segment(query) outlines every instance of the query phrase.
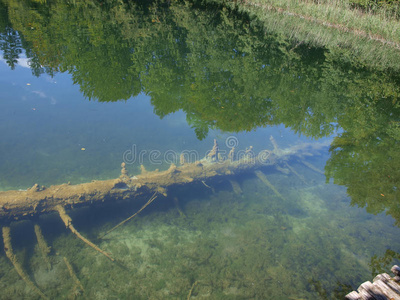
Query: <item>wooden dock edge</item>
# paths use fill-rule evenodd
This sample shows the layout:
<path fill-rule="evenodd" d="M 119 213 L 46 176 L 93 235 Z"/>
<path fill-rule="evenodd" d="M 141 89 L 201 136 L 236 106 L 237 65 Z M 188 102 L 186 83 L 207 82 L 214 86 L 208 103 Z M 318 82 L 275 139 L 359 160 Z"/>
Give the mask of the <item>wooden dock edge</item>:
<path fill-rule="evenodd" d="M 373 284 L 369 281 L 365 282 L 359 286 L 358 290 L 347 294 L 345 298 L 349 300 L 400 300 L 400 266 L 395 265 L 390 269 L 395 275 L 392 279 L 387 273 L 379 274 L 373 280 Z"/>

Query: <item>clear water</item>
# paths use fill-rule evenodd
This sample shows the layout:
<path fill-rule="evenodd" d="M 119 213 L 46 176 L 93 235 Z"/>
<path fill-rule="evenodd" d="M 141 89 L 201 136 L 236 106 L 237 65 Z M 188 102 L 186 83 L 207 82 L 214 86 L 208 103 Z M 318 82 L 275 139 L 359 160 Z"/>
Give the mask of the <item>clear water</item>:
<path fill-rule="evenodd" d="M 40 215 L 34 218 L 9 222 L 2 220 L 4 226 L 10 226 L 14 252 L 31 280 L 51 299 L 339 299 L 379 272 L 387 272 L 400 258 L 398 187 L 399 173 L 399 110 L 396 95 L 397 74 L 383 75 L 363 67 L 350 67 L 322 49 L 307 46 L 294 53 L 289 41 L 266 34 L 259 24 L 249 25 L 248 17 L 214 7 L 188 7 L 172 3 L 170 8 L 122 9 L 119 16 L 113 6 L 88 10 L 117 20 L 94 19 L 91 23 L 96 29 L 93 33 L 85 20 L 84 8 L 71 5 L 67 10 L 71 24 L 56 23 L 65 8 L 55 0 L 51 19 L 28 25 L 43 31 L 41 43 L 25 26 L 34 13 L 45 15 L 47 4 L 38 4 L 34 11 L 28 4 L 12 5 L 6 1 L 2 5 L 9 22 L 2 36 L 2 59 L 0 63 L 0 190 L 27 189 L 36 183 L 47 186 L 70 182 L 74 184 L 119 177 L 121 161 L 125 161 L 130 175 L 140 174 L 140 163 L 149 170 L 166 169 L 185 150 L 192 151 L 200 160 L 212 148 L 214 138 L 227 153 L 232 137 L 239 151 L 252 145 L 257 153 L 264 149 L 274 149 L 269 136 L 274 137 L 281 149 L 306 143 L 328 144 L 305 157 L 305 161 L 325 173 L 321 174 L 294 157 L 278 167 L 267 167 L 260 169 L 283 197 L 278 196 L 252 172 L 169 189 L 167 197 L 160 197 L 133 219 L 102 239 L 96 238 L 134 213 L 146 202 L 148 198 L 138 198 L 75 209 L 67 208 L 75 226 L 80 232 L 116 258 L 115 263 L 86 245 L 65 228 L 57 214 Z M 0 256 L 0 299 L 41 299 L 16 272 L 3 251 Z M 14 70 L 10 69 L 5 42 L 10 28 L 17 30 L 23 41 Z M 50 248 L 50 269 L 38 247 L 33 224 L 39 224 Z M 148 19 L 136 36 L 123 26 L 135 24 L 129 17 L 143 15 Z M 48 72 L 32 77 L 32 54 Z M 64 257 L 69 261 L 82 287 L 72 278 L 64 261 Z M 234 190 L 229 180 L 237 181 L 242 193 Z M 140 67 L 140 79 L 128 78 Z M 54 55 L 52 45 L 65 53 Z M 81 28 L 81 36 L 72 34 L 76 28 Z"/>

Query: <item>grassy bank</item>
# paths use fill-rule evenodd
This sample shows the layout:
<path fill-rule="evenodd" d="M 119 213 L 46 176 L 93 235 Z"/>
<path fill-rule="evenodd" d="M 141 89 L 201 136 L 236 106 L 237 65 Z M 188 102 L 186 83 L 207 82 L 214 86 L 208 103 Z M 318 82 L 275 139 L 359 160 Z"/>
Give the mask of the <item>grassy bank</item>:
<path fill-rule="evenodd" d="M 240 2 L 227 0 L 223 4 L 249 14 L 264 23 L 266 31 L 292 37 L 298 41 L 325 47 L 338 54 L 338 56 L 347 58 L 363 64 L 381 69 L 389 69 L 400 70 L 400 23 L 397 12 L 399 11 L 397 3 L 392 4 L 389 10 L 387 7 L 371 9 L 364 5 L 362 10 L 354 1 L 335 0 L 317 1 L 269 0 L 245 0 Z M 222 2 L 219 0 L 213 0 L 213 2 Z"/>

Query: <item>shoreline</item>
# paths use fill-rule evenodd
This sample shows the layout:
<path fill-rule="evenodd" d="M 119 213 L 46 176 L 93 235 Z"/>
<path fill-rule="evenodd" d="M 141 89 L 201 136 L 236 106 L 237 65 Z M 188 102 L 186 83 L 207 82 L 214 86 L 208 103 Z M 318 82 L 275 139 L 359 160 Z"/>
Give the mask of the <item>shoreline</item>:
<path fill-rule="evenodd" d="M 305 1 L 290 1 L 282 2 L 282 0 L 247 0 L 239 2 L 234 1 L 206 0 L 204 1 L 222 4 L 229 8 L 249 15 L 251 19 L 257 19 L 264 27 L 267 32 L 288 37 L 299 42 L 303 42 L 314 46 L 327 48 L 331 51 L 340 52 L 339 56 L 349 57 L 353 60 L 363 65 L 381 70 L 392 70 L 396 72 L 400 71 L 400 20 L 393 17 L 385 16 L 383 11 L 379 13 L 374 14 L 350 8 L 350 2 L 336 1 L 327 1 L 323 4 Z"/>

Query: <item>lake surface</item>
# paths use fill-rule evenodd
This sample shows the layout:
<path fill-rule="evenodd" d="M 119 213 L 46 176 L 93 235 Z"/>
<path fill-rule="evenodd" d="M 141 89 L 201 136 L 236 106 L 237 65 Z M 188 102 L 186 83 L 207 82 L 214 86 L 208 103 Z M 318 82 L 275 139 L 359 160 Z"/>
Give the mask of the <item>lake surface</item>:
<path fill-rule="evenodd" d="M 67 230 L 56 213 L 1 224 L 10 227 L 14 253 L 32 282 L 51 299 L 339 299 L 379 272 L 388 272 L 393 264 L 400 263 L 400 207 L 399 202 L 400 158 L 399 143 L 400 139 L 399 74 L 393 71 L 377 72 L 325 49 L 303 44 L 272 33 L 251 17 L 212 5 L 168 3 L 161 4 L 61 1 L 47 3 L 4 1 L 0 3 L 0 133 L 0 191 L 26 189 L 36 184 L 50 186 L 69 182 L 75 184 L 119 177 L 123 161 L 131 177 L 140 173 L 142 164 L 148 171 L 168 169 L 171 163 L 178 165 L 181 153 L 190 153 L 190 163 L 204 158 L 216 140 L 225 159 L 233 146 L 243 153 L 251 146 L 256 154 L 265 149 L 274 150 L 271 135 L 280 149 L 308 146 L 309 152 L 258 170 L 270 181 L 269 186 L 254 171 L 170 188 L 166 197 L 160 196 L 137 216 L 102 239 L 97 238 L 139 210 L 151 196 L 77 208 L 65 207 L 78 231 L 117 258 L 115 263 L 89 247 Z M 0 299 L 42 299 L 18 274 L 3 251 L 0 255 Z M 38 223 L 51 250 L 47 261 L 39 249 L 34 230 Z M 71 275 L 64 258 L 68 261 L 77 278 Z"/>

